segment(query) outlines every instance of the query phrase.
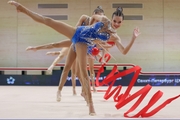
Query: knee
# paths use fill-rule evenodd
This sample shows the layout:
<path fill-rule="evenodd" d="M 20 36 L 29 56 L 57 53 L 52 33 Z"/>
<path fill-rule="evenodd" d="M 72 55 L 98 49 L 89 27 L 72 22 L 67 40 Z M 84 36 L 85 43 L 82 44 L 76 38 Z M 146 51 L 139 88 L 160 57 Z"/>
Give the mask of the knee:
<path fill-rule="evenodd" d="M 63 68 L 63 73 L 66 74 L 68 74 L 70 70 L 70 65 L 65 65 L 64 70 Z"/>
<path fill-rule="evenodd" d="M 52 19 L 48 17 L 44 17 L 44 22 L 46 25 L 50 25 L 52 21 Z"/>

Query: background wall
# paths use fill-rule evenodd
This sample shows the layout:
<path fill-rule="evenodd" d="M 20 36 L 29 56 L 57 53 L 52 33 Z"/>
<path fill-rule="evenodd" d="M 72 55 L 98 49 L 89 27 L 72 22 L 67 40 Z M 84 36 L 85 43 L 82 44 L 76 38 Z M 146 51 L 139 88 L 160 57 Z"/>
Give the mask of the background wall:
<path fill-rule="evenodd" d="M 136 26 L 140 28 L 141 34 L 136 40 L 133 46 L 127 55 L 122 55 L 116 47 L 110 50 L 111 54 L 117 59 L 116 61 L 112 59 L 110 62 L 113 63 L 132 63 L 141 66 L 144 72 L 175 72 L 180 71 L 180 49 L 179 45 L 180 41 L 180 26 L 179 22 L 180 18 L 180 0 L 128 0 L 128 2 L 124 0 L 42 0 L 16 0 L 28 8 L 40 14 L 45 15 L 67 15 L 68 20 L 62 20 L 69 24 L 74 26 L 82 14 L 91 15 L 93 10 L 99 5 L 101 5 L 105 11 L 105 14 L 111 19 L 111 13 L 115 11 L 114 4 L 141 4 L 143 8 L 124 8 L 124 15 L 136 16 L 138 15 L 142 16 L 142 20 L 124 20 L 122 27 L 117 31 L 122 40 L 123 45 L 126 46 L 130 42 L 132 35 L 133 30 Z M 27 16 L 21 13 L 17 13 L 14 6 L 7 4 L 7 0 L 1 0 L 0 9 L 0 67 L 48 67 L 52 62 L 56 56 L 47 56 L 45 53 L 48 51 L 55 51 L 61 49 L 43 50 L 35 52 L 31 51 L 25 51 L 26 47 L 60 41 L 61 40 L 67 39 L 65 36 L 61 35 L 47 26 L 37 23 Z M 67 4 L 69 8 L 38 8 L 38 4 Z M 64 63 L 65 58 L 62 62 L 60 63 Z"/>

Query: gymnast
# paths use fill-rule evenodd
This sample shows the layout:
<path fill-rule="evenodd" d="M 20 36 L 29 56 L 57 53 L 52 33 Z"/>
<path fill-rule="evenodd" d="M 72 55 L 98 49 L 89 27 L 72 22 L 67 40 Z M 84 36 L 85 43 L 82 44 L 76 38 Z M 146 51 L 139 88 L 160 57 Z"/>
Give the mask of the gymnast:
<path fill-rule="evenodd" d="M 58 53 L 58 57 L 56 58 L 48 69 L 49 72 L 51 72 L 55 65 L 67 55 L 70 45 L 69 43 L 69 47 L 63 47 L 61 51 L 48 52 L 47 54 L 52 54 L 50 55 L 55 54 L 57 55 Z M 80 78 L 80 75 L 77 75 L 79 70 L 78 71 L 78 66 L 76 61 L 76 59 L 73 63 L 71 70 L 72 81 L 73 89 L 73 95 L 76 95 L 75 86 L 76 82 L 75 78 L 76 80 L 76 74 L 81 82 Z M 88 58 L 89 66 L 90 75 L 92 83 L 93 91 L 96 92 L 94 77 L 95 76 L 94 69 L 94 59 L 92 58 L 92 54 L 90 53 L 91 54 L 87 54 L 90 56 L 86 58 Z M 92 18 L 86 15 L 82 15 L 79 20 L 77 24 L 76 23 L 76 27 L 79 26 L 85 26 L 89 25 L 91 19 Z M 35 51 L 43 49 L 49 49 L 53 48 L 53 46 L 51 47 L 46 47 L 46 45 L 44 46 L 45 45 L 42 45 L 38 46 L 31 46 L 27 47 L 26 51 L 27 50 L 33 50 Z M 104 11 L 101 6 L 98 6 L 93 12 L 94 15 L 104 15 Z M 60 82 L 58 89 L 58 90 L 62 90 L 63 85 L 64 87 L 65 82 Z M 107 44 L 102 44 L 101 46 L 105 47 L 103 48 L 112 47 Z M 60 101 L 60 98 L 58 93 L 57 96 L 57 101 Z M 83 89 L 81 95 L 84 96 L 83 91 Z M 98 54 L 99 57 L 103 56 L 99 54 Z M 98 47 L 100 48 L 101 47 L 97 45 L 97 47 Z M 70 41 L 69 39 L 68 41 Z"/>
<path fill-rule="evenodd" d="M 79 63 L 80 73 L 82 81 L 82 86 L 87 98 L 87 101 L 89 109 L 89 115 L 95 115 L 95 111 L 93 103 L 92 96 L 90 88 L 90 82 L 89 77 L 87 71 L 87 59 L 83 57 L 85 57 L 87 53 L 87 48 L 88 46 L 92 46 L 96 43 L 100 42 L 101 41 L 107 41 L 112 33 L 114 33 L 114 31 L 110 26 L 110 20 L 105 16 L 101 17 L 101 22 L 97 22 L 91 26 L 84 26 L 74 27 L 67 24 L 61 21 L 57 21 L 53 19 L 46 17 L 43 16 L 33 12 L 22 5 L 21 4 L 14 1 L 9 1 L 8 3 L 12 5 L 16 6 L 17 10 L 18 11 L 23 13 L 27 15 L 37 22 L 39 22 L 48 26 L 52 28 L 61 34 L 65 35 L 67 37 L 72 40 L 73 45 L 72 43 L 68 52 L 67 58 L 64 69 L 61 76 L 61 79 L 66 79 L 68 73 L 72 65 L 72 64 L 76 58 L 76 56 Z"/>
<path fill-rule="evenodd" d="M 116 45 L 121 52 L 121 53 L 125 55 L 125 53 L 126 55 L 132 46 L 136 37 L 140 34 L 139 31 L 139 29 L 137 28 L 135 28 L 133 34 L 132 39 L 129 44 L 125 47 L 122 45 L 120 37 L 116 34 L 118 33 L 115 33 L 112 35 L 111 36 L 107 43 L 111 44 L 112 46 Z M 120 28 L 121 25 L 123 21 L 124 16 L 123 11 L 124 10 L 120 7 L 118 7 L 114 13 L 113 11 L 111 23 L 112 29 L 113 27 L 116 31 L 119 27 Z M 67 41 L 62 41 L 64 42 L 53 43 L 40 46 L 34 47 L 30 47 L 30 49 L 41 49 L 52 48 L 61 47 L 61 46 L 66 44 L 62 43 Z M 93 16 L 96 21 L 97 21 L 102 17 L 100 16 L 95 15 Z M 60 91 L 63 89 L 59 89 Z M 68 40 L 67 42 L 69 42 Z"/>

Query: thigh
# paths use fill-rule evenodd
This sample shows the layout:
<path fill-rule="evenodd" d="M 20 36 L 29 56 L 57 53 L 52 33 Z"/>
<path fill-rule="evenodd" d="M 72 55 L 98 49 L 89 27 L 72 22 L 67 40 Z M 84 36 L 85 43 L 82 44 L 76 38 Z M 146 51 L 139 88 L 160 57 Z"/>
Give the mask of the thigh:
<path fill-rule="evenodd" d="M 76 47 L 75 45 L 76 49 L 77 59 L 79 63 L 79 65 L 81 72 L 87 71 L 87 60 L 86 55 L 87 57 L 87 45 L 83 43 L 76 43 Z"/>
<path fill-rule="evenodd" d="M 44 18 L 46 22 L 44 24 L 52 28 L 58 32 L 62 34 L 71 39 L 73 36 L 76 30 L 76 28 L 64 22 L 57 20 L 56 20 L 49 18 L 46 17 Z"/>
<path fill-rule="evenodd" d="M 76 58 L 76 52 L 74 50 L 72 45 L 71 45 L 68 51 L 66 60 L 65 65 L 64 71 L 65 70 L 70 70 L 71 67 L 73 63 Z"/>

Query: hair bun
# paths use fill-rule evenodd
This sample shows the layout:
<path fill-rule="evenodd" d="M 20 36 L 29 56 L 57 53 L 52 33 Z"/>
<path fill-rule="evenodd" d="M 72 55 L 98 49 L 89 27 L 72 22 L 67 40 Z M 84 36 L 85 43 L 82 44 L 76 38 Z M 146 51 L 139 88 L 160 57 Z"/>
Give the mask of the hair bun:
<path fill-rule="evenodd" d="M 97 6 L 98 9 L 102 9 L 102 6 Z"/>
<path fill-rule="evenodd" d="M 117 7 L 117 11 L 123 12 L 123 8 L 121 7 Z"/>

